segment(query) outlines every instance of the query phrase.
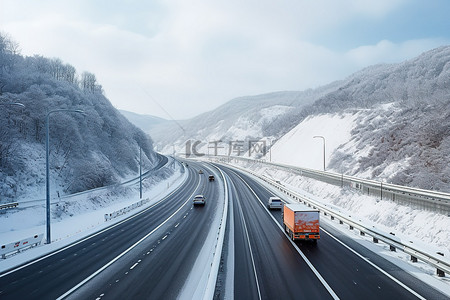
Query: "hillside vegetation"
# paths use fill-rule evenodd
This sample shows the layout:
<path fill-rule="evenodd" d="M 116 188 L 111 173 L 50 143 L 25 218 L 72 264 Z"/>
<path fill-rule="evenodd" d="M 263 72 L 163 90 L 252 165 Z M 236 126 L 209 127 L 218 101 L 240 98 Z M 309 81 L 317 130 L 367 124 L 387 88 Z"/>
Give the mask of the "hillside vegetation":
<path fill-rule="evenodd" d="M 234 99 L 214 110 L 200 115 L 192 119 L 172 123 L 150 130 L 157 144 L 171 153 L 173 143 L 179 153 L 184 153 L 186 140 L 199 140 L 203 142 L 201 150 L 205 153 L 208 141 L 229 141 L 266 139 L 268 145 L 284 136 L 308 118 L 322 115 L 343 117 L 355 116 L 356 120 L 352 128 L 350 138 L 335 149 L 327 163 L 327 170 L 379 180 L 384 180 L 391 183 L 450 192 L 450 46 L 444 46 L 424 53 L 413 59 L 397 64 L 376 65 L 364 69 L 344 79 L 319 88 L 302 92 L 280 92 Z M 316 133 L 311 132 L 303 143 L 308 143 Z M 339 128 L 335 128 L 333 135 L 339 134 Z"/>
<path fill-rule="evenodd" d="M 51 59 L 40 56 L 24 57 L 18 53 L 19 46 L 6 35 L 2 34 L 0 40 L 0 202 L 16 200 L 28 197 L 41 198 L 45 197 L 45 120 L 48 112 L 59 109 L 76 109 L 83 110 L 84 114 L 69 112 L 51 113 L 50 118 L 50 165 L 52 185 L 52 197 L 116 183 L 127 176 L 136 175 L 138 171 L 139 146 L 143 151 L 144 167 L 149 168 L 156 163 L 156 155 L 153 151 L 151 139 L 141 130 L 130 123 L 115 109 L 104 95 L 101 86 L 97 81 L 94 74 L 87 72 L 78 75 L 74 67 L 57 59 Z M 25 107 L 6 105 L 14 102 L 22 103 Z"/>

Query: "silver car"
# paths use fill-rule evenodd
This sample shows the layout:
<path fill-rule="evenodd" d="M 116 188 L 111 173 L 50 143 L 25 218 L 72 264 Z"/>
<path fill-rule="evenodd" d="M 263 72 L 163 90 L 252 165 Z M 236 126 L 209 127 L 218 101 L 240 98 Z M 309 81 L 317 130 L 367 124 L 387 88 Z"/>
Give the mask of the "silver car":
<path fill-rule="evenodd" d="M 197 195 L 195 196 L 194 196 L 193 200 L 193 204 L 196 205 L 205 205 L 206 201 L 206 198 L 202 195 Z"/>

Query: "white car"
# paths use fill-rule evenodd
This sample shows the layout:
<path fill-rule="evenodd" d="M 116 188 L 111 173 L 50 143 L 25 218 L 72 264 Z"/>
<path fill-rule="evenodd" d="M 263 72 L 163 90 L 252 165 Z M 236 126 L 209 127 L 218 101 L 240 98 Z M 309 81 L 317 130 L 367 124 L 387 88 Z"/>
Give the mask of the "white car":
<path fill-rule="evenodd" d="M 268 201 L 267 207 L 270 209 L 282 209 L 283 207 L 283 203 L 279 197 L 270 197 Z"/>
<path fill-rule="evenodd" d="M 206 198 L 202 195 L 197 195 L 195 196 L 194 196 L 193 200 L 193 204 L 196 205 L 205 205 L 206 201 Z"/>

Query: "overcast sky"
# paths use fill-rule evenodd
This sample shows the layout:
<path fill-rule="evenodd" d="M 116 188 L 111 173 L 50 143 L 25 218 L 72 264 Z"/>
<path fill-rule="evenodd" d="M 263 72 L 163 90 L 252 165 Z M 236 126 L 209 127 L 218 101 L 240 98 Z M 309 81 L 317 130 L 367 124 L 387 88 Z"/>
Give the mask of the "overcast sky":
<path fill-rule="evenodd" d="M 345 77 L 362 68 L 373 64 L 399 62 L 436 47 L 450 44 L 450 1 L 446 0 L 218 0 L 160 0 L 0 0 L 0 30 L 9 35 L 20 44 L 22 55 L 37 54 L 52 58 L 56 57 L 76 67 L 79 74 L 85 71 L 93 72 L 115 108 L 167 118 L 185 119 L 212 109 L 235 97 L 285 90 L 302 90 L 316 87 Z"/>

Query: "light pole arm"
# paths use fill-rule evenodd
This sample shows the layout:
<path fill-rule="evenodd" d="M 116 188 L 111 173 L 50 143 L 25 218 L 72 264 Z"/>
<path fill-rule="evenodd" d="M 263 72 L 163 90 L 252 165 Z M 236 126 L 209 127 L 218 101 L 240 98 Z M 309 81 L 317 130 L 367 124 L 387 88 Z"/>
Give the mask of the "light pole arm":
<path fill-rule="evenodd" d="M 312 138 L 321 138 L 323 141 L 323 170 L 325 173 L 325 167 L 326 163 L 325 165 L 326 148 L 325 143 L 326 145 L 325 138 L 326 137 L 320 136 L 315 136 Z"/>
<path fill-rule="evenodd" d="M 24 104 L 15 102 L 13 103 L 0 103 L 0 105 L 8 105 L 19 106 L 24 108 L 25 106 Z"/>

